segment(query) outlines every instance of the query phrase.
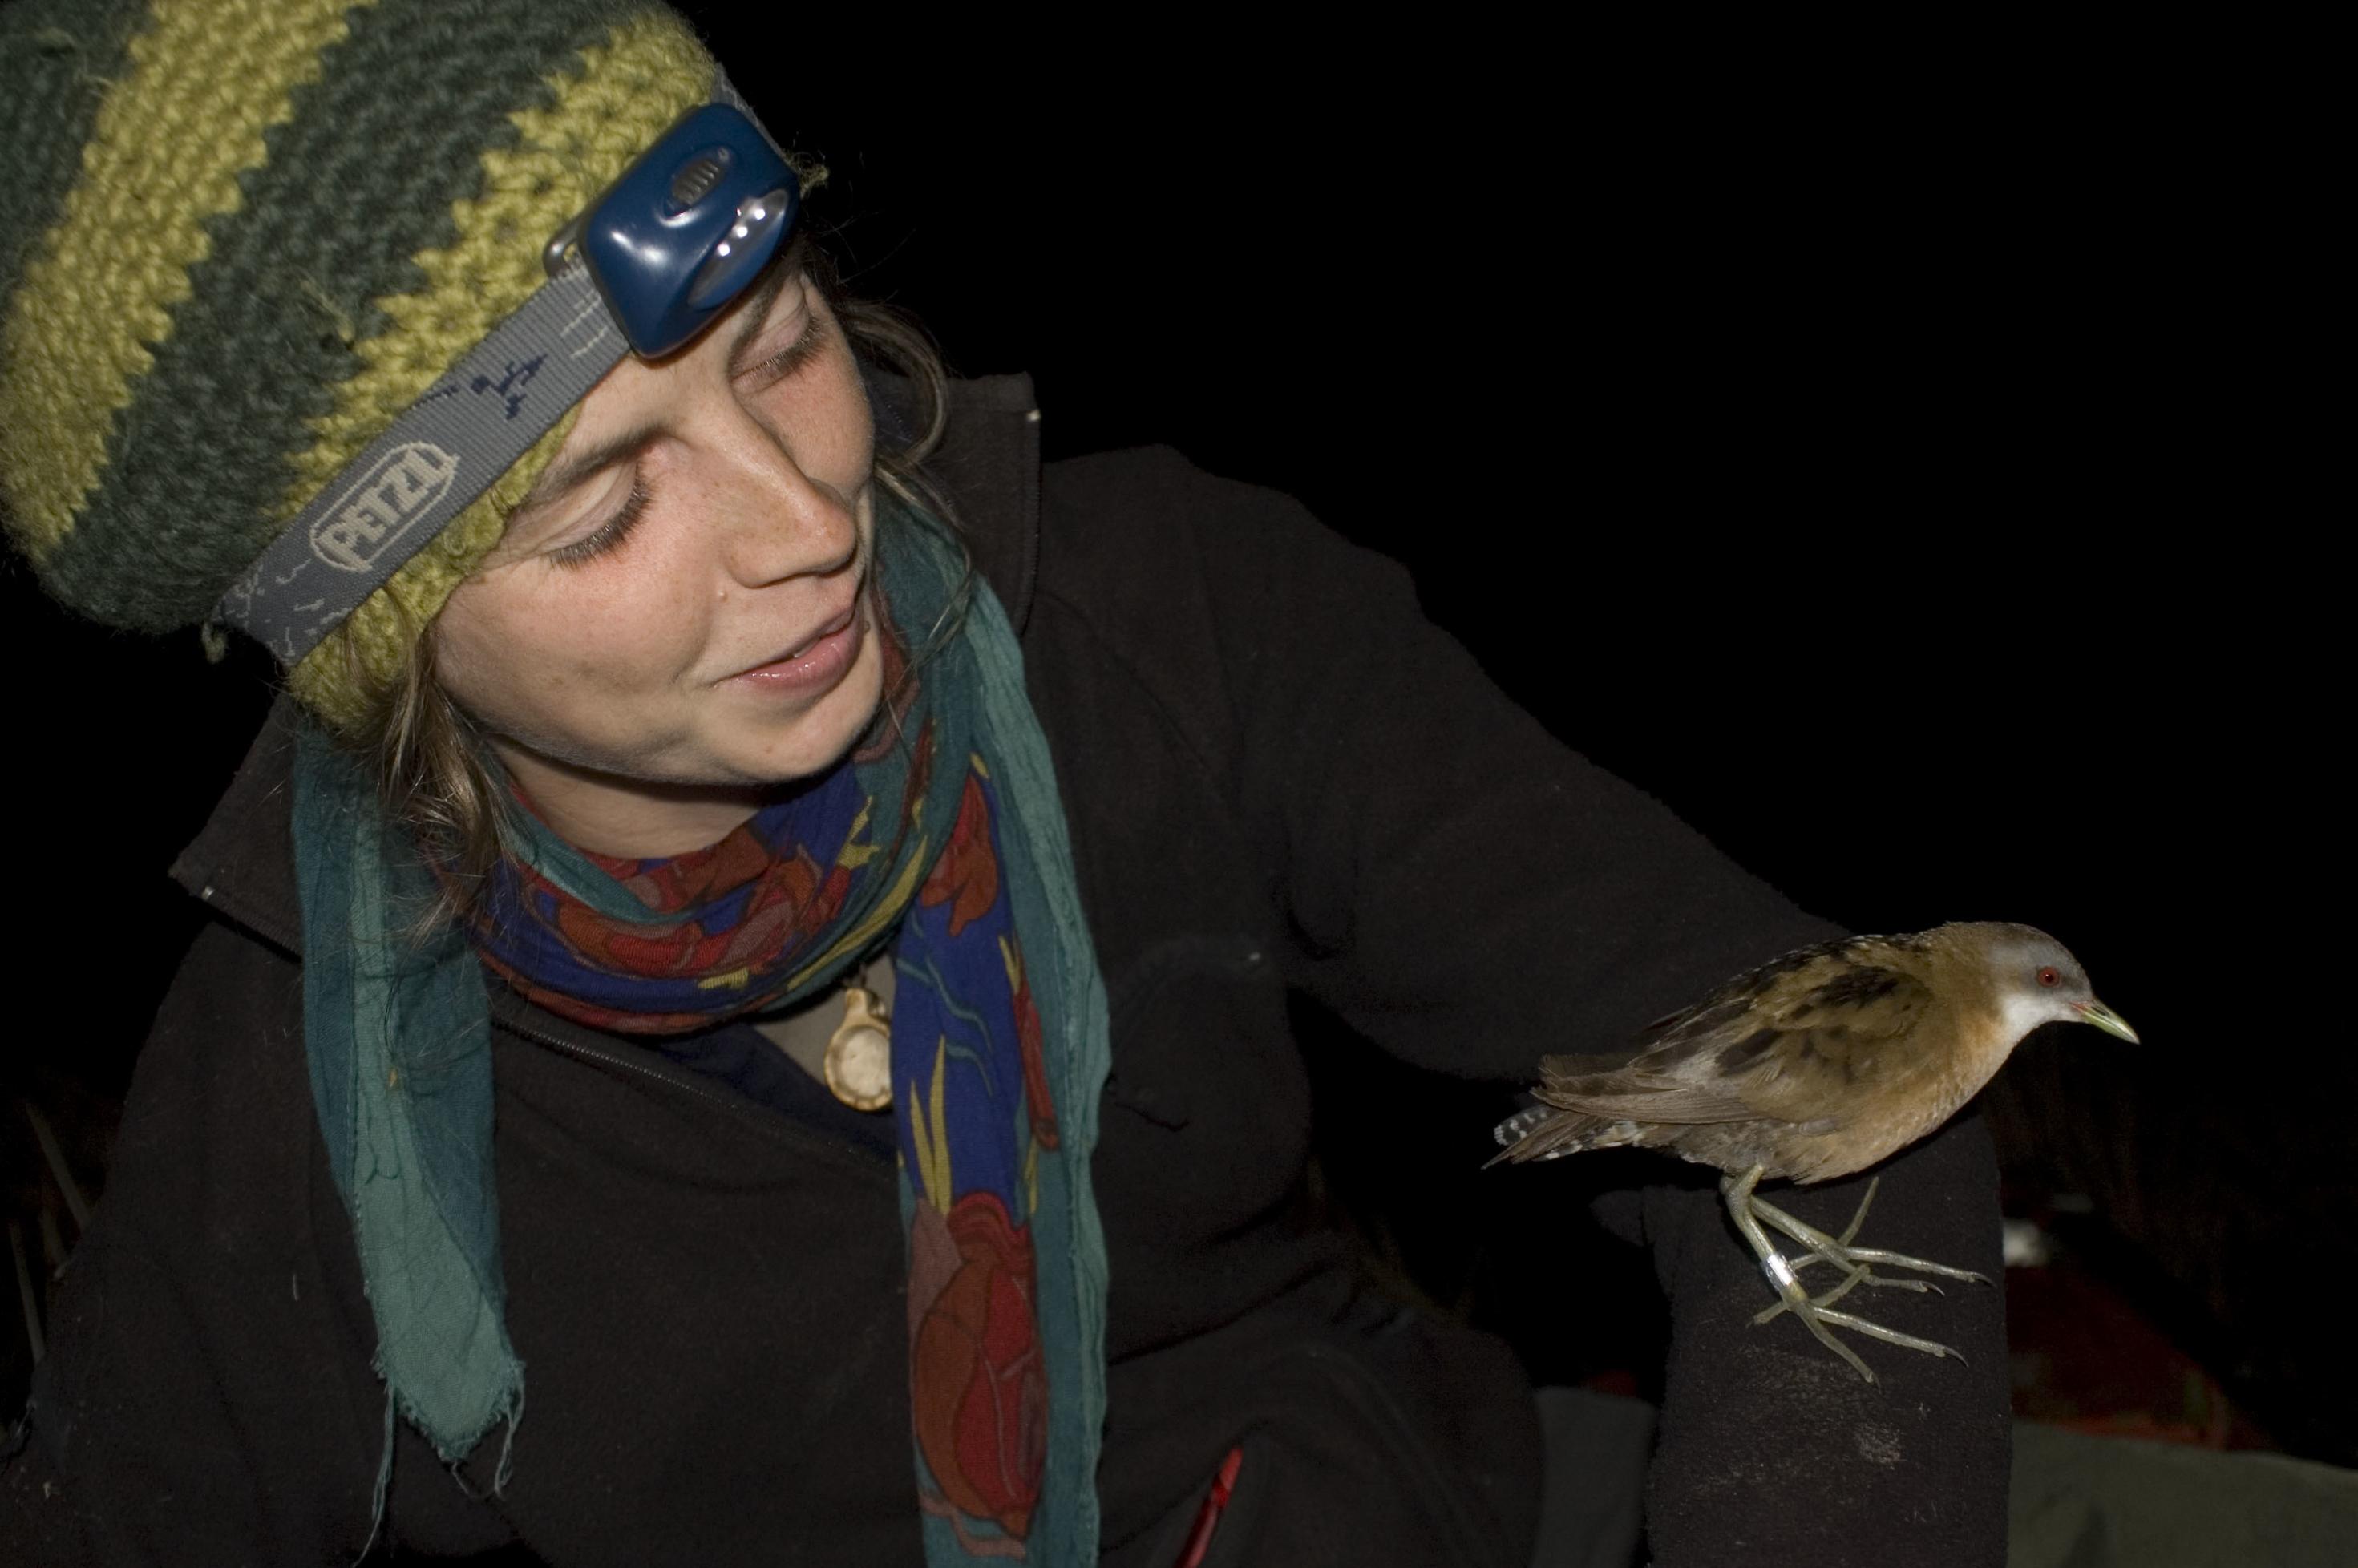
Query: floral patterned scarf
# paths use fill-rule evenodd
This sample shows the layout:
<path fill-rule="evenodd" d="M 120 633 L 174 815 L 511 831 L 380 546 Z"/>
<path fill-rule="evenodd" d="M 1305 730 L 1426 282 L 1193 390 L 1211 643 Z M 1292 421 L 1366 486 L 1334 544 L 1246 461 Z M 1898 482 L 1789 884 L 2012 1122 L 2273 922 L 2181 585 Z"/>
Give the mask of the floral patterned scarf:
<path fill-rule="evenodd" d="M 307 925 L 307 1032 L 321 1123 L 360 1238 L 390 1399 L 453 1460 L 522 1405 L 522 1370 L 505 1339 L 490 1143 L 486 969 L 550 1011 L 622 1033 L 679 1033 L 819 995 L 852 965 L 889 948 L 897 979 L 890 1048 L 907 1238 L 913 1438 L 929 1564 L 1013 1558 L 1055 1564 L 1096 1562 L 1095 1470 L 1104 1408 L 1105 1251 L 1087 1182 L 1098 1098 L 1108 1062 L 1105 998 L 1077 900 L 1062 810 L 1005 613 L 985 584 L 962 582 L 960 554 L 937 521 L 894 504 L 877 522 L 879 623 L 894 703 L 855 754 L 704 850 L 639 862 L 584 854 L 528 816 L 518 849 L 495 871 L 473 930 L 423 951 L 384 943 L 384 909 L 423 886 L 416 860 L 392 852 L 355 771 L 312 736 L 297 765 L 297 821 Z M 970 587 L 957 632 L 905 681 L 910 628 L 933 628 Z"/>

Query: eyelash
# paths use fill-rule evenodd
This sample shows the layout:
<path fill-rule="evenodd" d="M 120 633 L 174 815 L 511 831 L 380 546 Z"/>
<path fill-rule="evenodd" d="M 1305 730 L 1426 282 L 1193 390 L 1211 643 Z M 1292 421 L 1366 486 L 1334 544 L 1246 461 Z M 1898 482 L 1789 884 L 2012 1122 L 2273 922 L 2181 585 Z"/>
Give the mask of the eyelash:
<path fill-rule="evenodd" d="M 591 535 L 551 552 L 549 558 L 562 566 L 577 566 L 621 546 L 644 513 L 652 497 L 640 472 L 634 469 L 631 491 L 617 512 Z M 751 373 L 767 376 L 764 385 L 773 384 L 803 368 L 825 344 L 825 334 L 819 319 L 814 315 L 793 344 L 753 367 Z"/>
<path fill-rule="evenodd" d="M 576 566 L 614 548 L 622 542 L 644 511 L 651 496 L 638 470 L 634 467 L 631 490 L 624 502 L 613 516 L 592 534 L 570 545 L 550 552 L 550 558 L 561 566 Z"/>
<path fill-rule="evenodd" d="M 815 312 L 807 319 L 803 331 L 792 344 L 753 367 L 751 373 L 769 376 L 771 384 L 803 368 L 825 346 L 826 335 L 820 319 Z"/>

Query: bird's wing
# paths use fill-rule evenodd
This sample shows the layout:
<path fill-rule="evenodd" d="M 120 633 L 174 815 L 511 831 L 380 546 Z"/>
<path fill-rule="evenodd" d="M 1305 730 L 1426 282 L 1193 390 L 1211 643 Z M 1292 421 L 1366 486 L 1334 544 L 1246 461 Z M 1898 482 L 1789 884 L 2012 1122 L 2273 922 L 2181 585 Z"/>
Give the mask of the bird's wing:
<path fill-rule="evenodd" d="M 1559 1088 L 1543 1087 L 1535 1091 L 1541 1100 L 1555 1108 L 1608 1120 L 1673 1124 L 1714 1123 L 1755 1119 L 1761 1112 L 1736 1095 L 1698 1085 L 1631 1088 L 1617 1084 L 1602 1083 L 1592 1086 L 1576 1084 Z"/>
<path fill-rule="evenodd" d="M 1725 1025 L 1697 1059 L 1709 1062 L 1715 1078 L 1765 1114 L 1795 1123 L 1815 1119 L 1851 1097 L 1853 1084 L 1898 1068 L 1911 1036 L 1937 1003 L 1932 989 L 1892 953 L 1877 951 L 1855 939 L 1847 949 L 1829 953 L 1779 977 L 1756 998 L 1746 1017 Z"/>
<path fill-rule="evenodd" d="M 1634 1054 L 1543 1058 L 1540 1097 L 1551 1104 L 1611 1119 L 1686 1123 L 1728 1121 L 1765 1117 L 1801 1124 L 1821 1120 L 1866 1061 L 1903 1041 L 1934 1002 L 1933 992 L 1912 970 L 1907 939 L 1853 937 L 1789 953 L 1727 983 L 1708 1000 L 1649 1026 Z"/>
<path fill-rule="evenodd" d="M 1552 1054 L 1541 1057 L 1540 1065 L 1542 1074 L 1549 1078 L 1566 1079 L 1614 1072 L 1629 1065 L 1633 1059 L 1631 1054 L 1626 1051 L 1592 1054 Z"/>
<path fill-rule="evenodd" d="M 1662 1073 L 1650 1072 L 1626 1057 L 1602 1056 L 1548 1056 L 1541 1062 L 1541 1082 L 1534 1092 L 1545 1104 L 1608 1119 L 1673 1123 L 1719 1122 L 1749 1119 L 1758 1113 L 1739 1097 L 1676 1067 Z"/>

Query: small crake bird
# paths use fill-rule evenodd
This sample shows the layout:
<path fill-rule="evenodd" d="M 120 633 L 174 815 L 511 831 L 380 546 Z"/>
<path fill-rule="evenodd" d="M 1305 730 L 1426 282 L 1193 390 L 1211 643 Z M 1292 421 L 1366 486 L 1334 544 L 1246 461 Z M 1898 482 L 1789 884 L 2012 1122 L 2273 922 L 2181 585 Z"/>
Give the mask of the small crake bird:
<path fill-rule="evenodd" d="M 1929 1284 L 1873 1274 L 1870 1264 L 1989 1283 L 1983 1274 L 1851 1244 L 1874 1197 L 1874 1182 L 1841 1237 L 1827 1236 L 1757 1195 L 1763 1179 L 1821 1182 L 1865 1170 L 1938 1128 L 1985 1085 L 2029 1031 L 2050 1022 L 2083 1022 L 2136 1042 L 2126 1022 L 2094 998 L 2082 968 L 2056 939 L 2028 925 L 1961 922 L 1914 935 L 1855 936 L 1790 952 L 1730 981 L 1704 1001 L 1650 1024 L 1625 1052 L 1542 1058 L 1537 1105 L 1498 1124 L 1499 1162 L 1543 1161 L 1595 1148 L 1654 1148 L 1721 1170 L 1724 1200 L 1780 1300 L 1754 1320 L 1761 1324 L 1789 1310 L 1871 1383 L 1875 1375 L 1832 1331 L 1836 1326 L 1937 1356 L 1958 1355 L 1954 1348 L 1877 1325 L 1831 1304 L 1859 1283 L 1923 1292 Z M 1812 1300 L 1795 1276 L 1822 1260 L 1848 1271 L 1827 1294 Z M 1764 1226 L 1810 1249 L 1791 1262 L 1778 1251 Z"/>

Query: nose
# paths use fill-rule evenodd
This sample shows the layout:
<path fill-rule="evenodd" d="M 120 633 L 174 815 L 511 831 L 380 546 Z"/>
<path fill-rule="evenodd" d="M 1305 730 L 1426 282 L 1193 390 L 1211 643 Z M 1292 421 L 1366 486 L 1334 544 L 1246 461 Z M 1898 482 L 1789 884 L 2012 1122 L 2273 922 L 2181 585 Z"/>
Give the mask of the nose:
<path fill-rule="evenodd" d="M 817 476 L 818 441 L 773 428 L 730 395 L 714 400 L 707 439 L 697 444 L 713 461 L 707 516 L 716 534 L 721 567 L 730 580 L 746 589 L 759 589 L 798 578 L 829 575 L 852 564 L 858 550 L 856 496 Z"/>

